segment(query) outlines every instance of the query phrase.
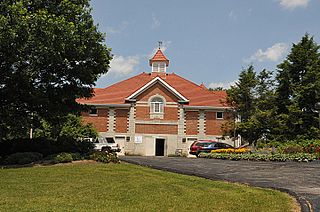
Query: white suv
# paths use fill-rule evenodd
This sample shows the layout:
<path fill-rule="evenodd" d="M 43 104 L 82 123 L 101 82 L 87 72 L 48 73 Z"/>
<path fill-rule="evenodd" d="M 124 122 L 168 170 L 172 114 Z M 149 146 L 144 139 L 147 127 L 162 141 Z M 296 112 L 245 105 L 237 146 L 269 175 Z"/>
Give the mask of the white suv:
<path fill-rule="evenodd" d="M 119 144 L 116 143 L 113 137 L 100 137 L 96 139 L 95 144 L 95 148 L 93 149 L 103 151 L 120 152 L 121 150 Z"/>

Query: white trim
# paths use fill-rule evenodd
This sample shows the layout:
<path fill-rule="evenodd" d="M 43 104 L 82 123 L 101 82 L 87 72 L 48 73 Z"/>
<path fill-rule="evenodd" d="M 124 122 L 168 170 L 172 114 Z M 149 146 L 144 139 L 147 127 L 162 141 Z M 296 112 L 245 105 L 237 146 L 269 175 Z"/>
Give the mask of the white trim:
<path fill-rule="evenodd" d="M 164 121 L 160 120 L 162 121 L 158 120 L 136 120 L 135 123 L 137 124 L 152 125 L 178 125 L 178 122 L 174 121 Z"/>
<path fill-rule="evenodd" d="M 134 98 L 153 85 L 158 81 L 174 94 L 176 96 L 185 102 L 189 102 L 190 101 L 186 98 L 176 90 L 163 80 L 159 77 L 157 77 L 150 81 L 138 90 L 132 94 L 130 96 L 125 99 L 129 101 L 132 100 L 134 100 Z"/>
<path fill-rule="evenodd" d="M 183 108 L 192 110 L 195 109 L 214 110 L 226 110 L 231 108 L 229 107 L 223 107 L 207 106 L 192 106 L 184 105 Z"/>

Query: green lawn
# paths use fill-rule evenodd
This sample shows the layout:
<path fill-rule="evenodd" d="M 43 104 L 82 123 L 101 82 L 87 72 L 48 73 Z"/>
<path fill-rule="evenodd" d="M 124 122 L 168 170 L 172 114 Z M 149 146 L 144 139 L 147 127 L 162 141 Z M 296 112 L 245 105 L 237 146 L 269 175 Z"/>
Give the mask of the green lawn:
<path fill-rule="evenodd" d="M 127 164 L 76 163 L 72 164 L 13 169 L 0 169 L 0 211 L 247 211 L 291 211 L 294 206 L 294 201 L 289 195 L 277 191 L 254 188 L 242 185 L 213 181 L 191 176 L 187 176 L 155 170 L 143 167 Z"/>

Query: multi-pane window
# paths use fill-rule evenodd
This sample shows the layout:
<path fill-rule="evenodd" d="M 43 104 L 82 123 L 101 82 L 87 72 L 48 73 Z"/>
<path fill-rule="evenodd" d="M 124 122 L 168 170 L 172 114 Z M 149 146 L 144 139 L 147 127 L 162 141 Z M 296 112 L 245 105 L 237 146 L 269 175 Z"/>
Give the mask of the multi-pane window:
<path fill-rule="evenodd" d="M 152 68 L 153 70 L 151 71 L 156 72 L 165 72 L 166 66 L 165 68 L 166 64 L 164 63 L 154 63 L 152 64 Z"/>
<path fill-rule="evenodd" d="M 154 113 L 163 113 L 163 108 L 164 104 L 162 98 L 158 97 L 154 97 L 151 101 L 151 112 Z"/>

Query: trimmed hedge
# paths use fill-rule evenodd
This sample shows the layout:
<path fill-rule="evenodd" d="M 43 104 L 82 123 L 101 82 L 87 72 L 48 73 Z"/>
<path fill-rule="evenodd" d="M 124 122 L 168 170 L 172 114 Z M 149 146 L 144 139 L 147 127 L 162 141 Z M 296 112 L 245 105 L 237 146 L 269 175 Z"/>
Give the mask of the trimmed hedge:
<path fill-rule="evenodd" d="M 20 153 L 16 153 L 12 154 L 5 158 L 4 163 L 4 164 L 11 165 L 15 164 L 20 165 L 28 164 L 39 161 L 43 158 L 43 155 L 39 153 L 35 152 L 22 152 Z"/>
<path fill-rule="evenodd" d="M 19 152 L 36 152 L 40 153 L 44 156 L 46 156 L 63 152 L 75 153 L 77 152 L 81 154 L 87 154 L 93 151 L 94 147 L 93 143 L 89 141 L 80 141 L 70 138 L 63 137 L 56 140 L 43 138 L 27 139 L 16 139 L 0 141 L 0 157 L 2 157 Z"/>

